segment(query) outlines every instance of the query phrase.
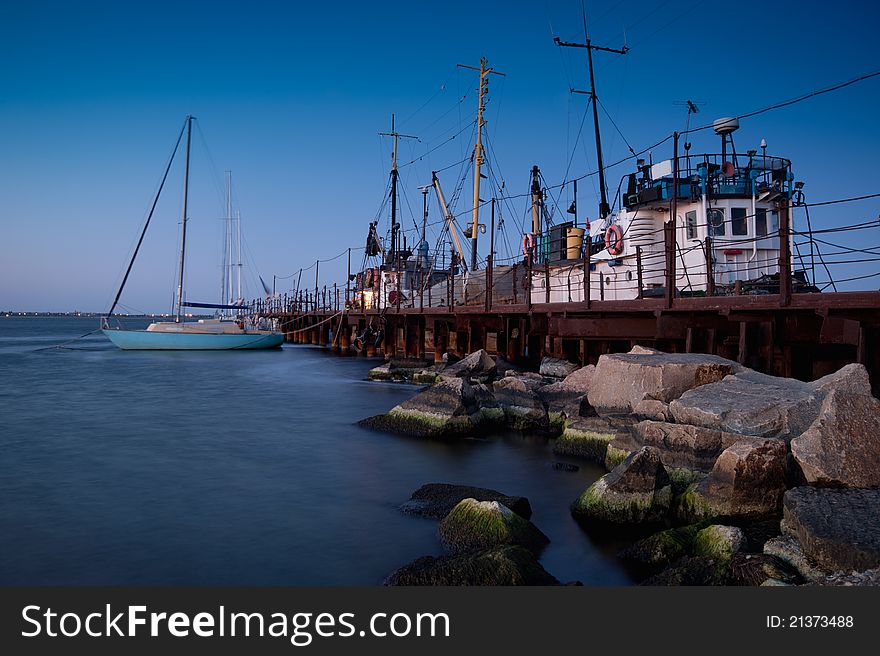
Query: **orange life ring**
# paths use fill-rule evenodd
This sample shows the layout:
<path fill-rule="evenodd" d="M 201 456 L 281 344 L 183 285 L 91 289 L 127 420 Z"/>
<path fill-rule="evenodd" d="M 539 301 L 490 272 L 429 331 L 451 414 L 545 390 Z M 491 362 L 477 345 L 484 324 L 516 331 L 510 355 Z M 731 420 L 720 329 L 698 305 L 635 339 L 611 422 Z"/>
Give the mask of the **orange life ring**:
<path fill-rule="evenodd" d="M 623 251 L 623 232 L 618 224 L 612 224 L 607 228 L 605 236 L 605 245 L 606 249 L 611 256 L 619 256 Z"/>
<path fill-rule="evenodd" d="M 534 241 L 534 237 L 532 233 L 527 233 L 523 235 L 522 246 L 524 256 L 530 256 L 535 247 Z"/>

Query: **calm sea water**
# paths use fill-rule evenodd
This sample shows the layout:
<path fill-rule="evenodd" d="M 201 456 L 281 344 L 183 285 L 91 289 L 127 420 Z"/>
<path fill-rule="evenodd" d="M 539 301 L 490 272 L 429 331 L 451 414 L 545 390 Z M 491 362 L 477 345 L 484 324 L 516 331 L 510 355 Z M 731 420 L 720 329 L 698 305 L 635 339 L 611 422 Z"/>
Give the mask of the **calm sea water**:
<path fill-rule="evenodd" d="M 122 352 L 98 335 L 74 344 L 76 349 L 34 351 L 95 329 L 97 320 L 84 318 L 0 318 L 0 585 L 375 585 L 394 569 L 421 555 L 440 555 L 436 521 L 404 515 L 397 508 L 416 488 L 427 482 L 447 482 L 489 487 L 530 498 L 534 521 L 551 539 L 541 563 L 560 580 L 580 580 L 587 584 L 629 584 L 629 577 L 614 556 L 616 545 L 597 546 L 569 515 L 568 504 L 603 472 L 587 464 L 574 474 L 551 469 L 554 458 L 548 441 L 507 434 L 446 444 L 373 432 L 355 426 L 357 419 L 386 411 L 415 392 L 413 387 L 364 381 L 372 361 L 334 356 L 318 348 L 291 345 L 272 352 Z"/>

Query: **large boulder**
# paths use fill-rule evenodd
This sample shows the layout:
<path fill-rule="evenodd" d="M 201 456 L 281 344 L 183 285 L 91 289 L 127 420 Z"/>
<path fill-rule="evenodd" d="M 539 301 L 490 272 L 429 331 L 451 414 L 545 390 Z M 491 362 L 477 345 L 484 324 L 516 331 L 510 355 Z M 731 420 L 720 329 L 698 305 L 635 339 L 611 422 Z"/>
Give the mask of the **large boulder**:
<path fill-rule="evenodd" d="M 489 377 L 495 374 L 496 370 L 496 362 L 483 348 L 474 352 L 457 362 L 446 367 L 441 373 L 442 378 L 469 377 Z"/>
<path fill-rule="evenodd" d="M 672 498 L 672 490 L 669 477 L 660 460 L 658 451 L 650 447 L 646 447 L 629 455 L 623 462 L 586 489 L 572 505 L 572 513 L 576 516 L 604 522 L 630 524 L 655 522 L 663 519 L 669 509 Z"/>
<path fill-rule="evenodd" d="M 806 556 L 827 571 L 861 571 L 880 567 L 880 489 L 824 489 L 805 486 L 792 489 L 785 493 L 783 528 L 784 532 L 797 539 Z"/>
<path fill-rule="evenodd" d="M 507 545 L 483 552 L 452 556 L 433 557 L 429 556 L 420 558 L 397 570 L 387 577 L 384 584 L 390 586 L 503 586 L 526 585 L 559 585 L 559 581 L 545 570 L 530 551 L 518 545 Z"/>
<path fill-rule="evenodd" d="M 586 396 L 595 371 L 595 365 L 589 365 L 578 369 L 560 381 L 539 387 L 536 391 L 547 408 L 548 414 L 551 424 L 555 424 L 561 430 L 566 419 L 579 416 L 583 414 L 582 410 L 589 407 Z"/>
<path fill-rule="evenodd" d="M 825 391 L 802 381 L 775 377 L 752 371 L 746 371 L 727 377 L 720 381 L 689 390 L 670 403 L 670 410 L 676 422 L 700 426 L 736 434 L 789 439 L 798 435 L 808 428 L 818 414 Z"/>
<path fill-rule="evenodd" d="M 482 412 L 473 386 L 462 378 L 451 378 L 442 381 L 398 405 L 386 414 L 361 420 L 359 424 L 365 427 L 421 437 L 446 438 L 469 434 L 492 418 Z"/>
<path fill-rule="evenodd" d="M 833 373 L 819 379 L 810 384 L 813 389 L 827 392 L 833 390 L 844 393 L 871 395 L 872 393 L 870 380 L 868 372 L 864 365 L 857 363 L 852 363 L 845 366 Z"/>
<path fill-rule="evenodd" d="M 516 430 L 529 431 L 548 431 L 549 423 L 547 411 L 537 394 L 518 376 L 508 376 L 494 383 L 492 392 L 503 413 L 505 422 L 507 426 Z"/>
<path fill-rule="evenodd" d="M 548 377 L 559 378 L 565 378 L 580 367 L 580 365 L 568 362 L 569 361 L 550 357 L 544 357 L 540 363 L 539 370 L 540 375 Z"/>
<path fill-rule="evenodd" d="M 620 354 L 608 354 L 600 356 L 588 393 L 588 401 L 600 414 L 631 413 L 642 400 L 651 399 L 669 403 L 690 389 L 722 380 L 726 376 L 741 370 L 741 365 L 717 356 L 691 353 L 678 354 L 632 352 Z"/>
<path fill-rule="evenodd" d="M 823 401 L 818 418 L 807 430 L 791 441 L 791 451 L 808 484 L 833 487 L 880 487 L 880 400 L 865 394 L 833 389 Z"/>
<path fill-rule="evenodd" d="M 784 441 L 773 439 L 744 438 L 730 446 L 721 453 L 707 478 L 689 488 L 680 500 L 679 511 L 683 518 L 690 520 L 717 517 L 762 517 L 778 513 L 786 487 L 786 461 L 787 449 Z"/>
<path fill-rule="evenodd" d="M 638 444 L 652 446 L 660 450 L 664 466 L 677 468 L 681 467 L 695 470 L 709 472 L 722 452 L 727 448 L 743 438 L 744 436 L 698 426 L 646 420 L 640 422 L 633 427 L 632 434 Z"/>
<path fill-rule="evenodd" d="M 503 545 L 516 544 L 524 547 L 537 555 L 550 540 L 529 521 L 523 518 L 498 501 L 478 501 L 472 498 L 461 500 L 439 524 L 439 537 L 445 549 L 452 555 L 470 552 L 482 551 Z"/>
<path fill-rule="evenodd" d="M 562 435 L 557 439 L 553 447 L 554 455 L 571 456 L 593 460 L 604 464 L 608 445 L 614 439 L 617 433 L 615 428 L 605 420 L 598 417 L 577 417 L 572 419 L 567 419 Z"/>
<path fill-rule="evenodd" d="M 408 501 L 401 506 L 401 510 L 407 513 L 431 518 L 442 519 L 458 504 L 464 499 L 471 498 L 481 501 L 497 501 L 510 509 L 526 520 L 530 519 L 532 512 L 528 499 L 524 497 L 507 495 L 492 489 L 443 483 L 431 483 L 422 486 L 413 493 Z"/>

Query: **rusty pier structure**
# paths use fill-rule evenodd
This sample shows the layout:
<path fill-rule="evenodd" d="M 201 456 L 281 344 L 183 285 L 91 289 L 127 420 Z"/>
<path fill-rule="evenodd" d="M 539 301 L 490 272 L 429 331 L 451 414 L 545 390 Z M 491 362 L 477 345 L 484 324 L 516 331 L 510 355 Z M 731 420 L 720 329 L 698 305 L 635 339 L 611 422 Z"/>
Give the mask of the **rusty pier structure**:
<path fill-rule="evenodd" d="M 782 294 L 644 298 L 617 301 L 593 300 L 570 303 L 548 303 L 527 287 L 513 302 L 493 303 L 490 268 L 485 272 L 489 281 L 485 301 L 478 305 L 454 305 L 447 307 L 392 306 L 370 309 L 353 309 L 340 288 L 304 294 L 284 305 L 264 308 L 264 314 L 277 320 L 289 343 L 325 346 L 340 354 L 392 358 L 412 358 L 440 362 L 447 353 L 460 357 L 481 347 L 515 364 L 535 366 L 546 355 L 586 364 L 595 363 L 601 354 L 627 351 L 638 344 L 670 352 L 695 352 L 716 354 L 769 374 L 811 381 L 855 361 L 867 366 L 875 395 L 880 391 L 880 291 L 791 294 L 783 273 Z"/>

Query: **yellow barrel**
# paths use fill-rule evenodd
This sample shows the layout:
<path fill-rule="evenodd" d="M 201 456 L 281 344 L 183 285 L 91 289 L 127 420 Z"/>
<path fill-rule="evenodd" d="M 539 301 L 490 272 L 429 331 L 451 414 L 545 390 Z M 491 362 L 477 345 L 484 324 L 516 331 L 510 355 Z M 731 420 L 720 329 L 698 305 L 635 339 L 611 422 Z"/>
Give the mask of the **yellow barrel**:
<path fill-rule="evenodd" d="M 583 241 L 585 232 L 584 228 L 571 227 L 567 229 L 566 256 L 567 259 L 580 259 L 581 255 L 581 248 Z"/>

